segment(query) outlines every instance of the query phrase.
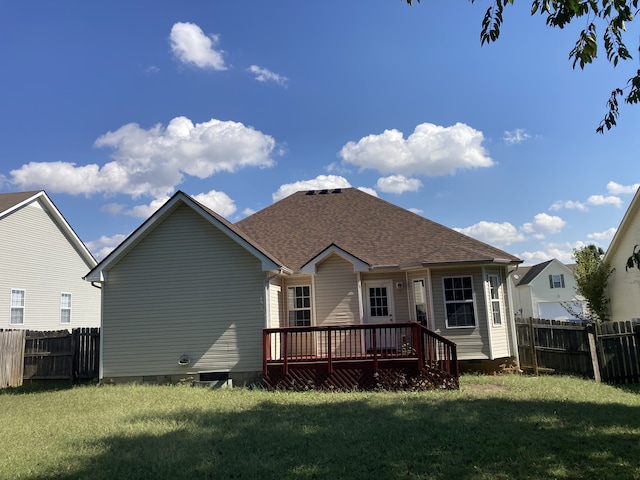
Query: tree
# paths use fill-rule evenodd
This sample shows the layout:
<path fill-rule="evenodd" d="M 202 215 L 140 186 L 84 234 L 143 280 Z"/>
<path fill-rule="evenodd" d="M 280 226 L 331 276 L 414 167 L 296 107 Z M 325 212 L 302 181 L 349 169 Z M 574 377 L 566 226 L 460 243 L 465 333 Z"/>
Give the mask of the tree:
<path fill-rule="evenodd" d="M 576 288 L 577 292 L 584 297 L 587 303 L 587 313 L 582 318 L 592 321 L 602 322 L 608 320 L 609 312 L 609 300 L 606 296 L 606 288 L 609 277 L 614 270 L 609 264 L 603 261 L 604 252 L 603 249 L 594 245 L 588 245 L 578 249 L 573 249 L 573 256 L 576 263 L 573 271 L 573 275 L 576 282 Z"/>
<path fill-rule="evenodd" d="M 608 61 L 615 67 L 620 60 L 627 60 L 632 58 L 623 40 L 623 35 L 626 30 L 626 24 L 631 22 L 639 11 L 638 6 L 640 0 L 532 0 L 531 15 L 539 14 L 546 17 L 546 25 L 562 29 L 578 18 L 585 17 L 585 28 L 581 31 L 574 47 L 569 54 L 569 59 L 573 61 L 573 69 L 578 65 L 582 69 L 597 57 L 599 36 L 596 23 L 603 27 L 602 41 Z M 614 88 L 607 102 L 608 111 L 595 131 L 602 133 L 616 125 L 619 114 L 619 97 L 629 104 L 640 104 L 640 68 L 635 75 L 629 79 L 626 86 Z M 513 4 L 515 0 L 493 0 L 493 5 L 488 8 L 482 22 L 480 38 L 482 45 L 496 41 L 499 37 L 503 19 L 504 8 L 509 4 Z M 420 0 L 404 0 L 409 5 Z M 470 0 L 473 4 L 477 0 Z"/>

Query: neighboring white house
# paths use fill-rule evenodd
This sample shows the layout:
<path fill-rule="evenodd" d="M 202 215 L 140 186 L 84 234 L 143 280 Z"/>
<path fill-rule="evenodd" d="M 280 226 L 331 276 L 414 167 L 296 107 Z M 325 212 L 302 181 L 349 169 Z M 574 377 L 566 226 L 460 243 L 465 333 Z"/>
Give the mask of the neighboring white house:
<path fill-rule="evenodd" d="M 96 261 L 44 191 L 25 192 L 0 194 L 0 329 L 56 330 L 80 327 L 98 327 L 100 323 L 101 290 L 82 280 L 86 271 L 96 265 Z"/>
<path fill-rule="evenodd" d="M 263 364 L 263 329 L 296 326 L 343 326 L 417 321 L 457 343 L 458 360 L 487 361 L 497 366 L 517 359 L 514 317 L 506 281 L 508 270 L 521 262 L 519 258 L 351 187 L 344 189 L 297 192 L 233 225 L 183 192 L 178 192 L 85 276 L 86 280 L 102 284 L 102 349 L 100 377 L 103 381 L 172 381 L 180 378 L 225 373 L 237 384 L 259 377 Z"/>
<path fill-rule="evenodd" d="M 564 320 L 574 320 L 579 318 L 566 310 L 565 305 L 569 305 L 571 310 L 578 314 L 582 313 L 586 305 L 584 298 L 576 294 L 576 286 L 571 267 L 564 264 L 555 258 L 550 260 L 530 267 L 518 267 L 509 277 L 512 283 L 514 310 L 517 318 L 534 318 Z"/>
<path fill-rule="evenodd" d="M 608 280 L 608 294 L 610 301 L 610 320 L 615 321 L 625 321 L 634 318 L 640 318 L 640 270 L 634 267 L 627 269 L 626 262 L 633 252 L 635 246 L 640 244 L 640 189 L 635 195 L 616 232 L 604 257 L 604 261 L 615 269 Z"/>

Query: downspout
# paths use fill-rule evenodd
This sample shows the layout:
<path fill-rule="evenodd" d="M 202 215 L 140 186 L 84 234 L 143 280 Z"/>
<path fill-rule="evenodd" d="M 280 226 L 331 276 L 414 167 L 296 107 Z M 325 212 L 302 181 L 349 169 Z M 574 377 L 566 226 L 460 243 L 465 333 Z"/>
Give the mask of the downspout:
<path fill-rule="evenodd" d="M 264 282 L 265 309 L 265 328 L 270 328 L 271 321 L 271 310 L 270 305 L 271 307 L 270 294 L 270 284 L 271 280 L 277 277 L 282 274 L 282 266 L 280 270 L 275 273 L 270 275 L 267 272 L 267 276 Z"/>

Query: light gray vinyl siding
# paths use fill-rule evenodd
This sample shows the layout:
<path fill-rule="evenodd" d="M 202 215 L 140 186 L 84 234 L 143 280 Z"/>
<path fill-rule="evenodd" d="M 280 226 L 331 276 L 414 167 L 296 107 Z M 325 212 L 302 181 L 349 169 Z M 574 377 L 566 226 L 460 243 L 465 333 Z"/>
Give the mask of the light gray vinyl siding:
<path fill-rule="evenodd" d="M 259 260 L 187 206 L 180 206 L 159 224 L 106 273 L 107 280 L 104 286 L 103 327 L 103 377 L 182 374 L 196 372 L 258 372 L 262 365 L 262 329 L 265 324 L 264 294 L 266 277 Z M 178 366 L 180 355 L 188 355 L 192 361 L 190 366 Z"/>
<path fill-rule="evenodd" d="M 43 208 L 38 199 L 0 219 L 0 328 L 21 328 L 33 330 L 56 330 L 80 327 L 98 327 L 100 323 L 100 290 L 82 279 L 93 266 L 85 261 L 69 238 L 65 235 L 51 215 Z M 24 325 L 10 325 L 10 301 L 11 289 L 23 289 L 26 293 L 25 298 Z M 61 293 L 70 293 L 72 297 L 71 323 L 60 324 L 60 305 Z"/>
<path fill-rule="evenodd" d="M 357 277 L 352 264 L 336 255 L 332 255 L 317 266 L 315 281 L 316 325 L 340 325 L 360 323 L 357 283 Z"/>
<path fill-rule="evenodd" d="M 508 323 L 510 320 L 508 316 L 507 301 L 507 288 L 505 276 L 503 270 L 486 270 L 486 280 L 485 284 L 486 290 L 485 294 L 487 299 L 488 332 L 491 336 L 491 349 L 493 358 L 501 358 L 511 355 L 509 347 L 509 336 Z M 496 275 L 500 280 L 500 286 L 499 291 L 501 315 L 501 325 L 497 326 L 493 324 L 492 312 L 492 308 L 490 300 L 490 288 L 488 280 L 488 275 Z"/>
<path fill-rule="evenodd" d="M 283 302 L 283 298 L 281 282 L 281 277 L 270 279 L 269 294 L 270 302 L 269 306 L 270 310 L 269 327 L 274 328 L 281 326 L 281 319 L 283 315 L 282 311 L 284 307 Z"/>
<path fill-rule="evenodd" d="M 490 353 L 487 312 L 482 268 L 470 269 L 451 269 L 433 269 L 431 281 L 433 292 L 433 300 L 436 331 L 457 344 L 458 360 L 481 359 L 490 359 Z M 454 328 L 447 328 L 445 318 L 445 308 L 443 288 L 443 277 L 472 276 L 476 322 L 476 327 Z"/>

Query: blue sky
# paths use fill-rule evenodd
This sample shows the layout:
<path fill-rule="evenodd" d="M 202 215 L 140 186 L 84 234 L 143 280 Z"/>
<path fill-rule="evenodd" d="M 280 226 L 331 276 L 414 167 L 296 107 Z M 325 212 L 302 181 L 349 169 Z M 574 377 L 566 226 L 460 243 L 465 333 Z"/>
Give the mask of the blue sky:
<path fill-rule="evenodd" d="M 495 44 L 480 46 L 479 33 L 487 2 L 426 2 L 410 7 L 398 0 L 245 2 L 112 0 L 94 2 L 4 1 L 0 18 L 0 60 L 3 70 L 0 98 L 0 193 L 44 189 L 97 258 L 102 258 L 177 190 L 183 190 L 234 222 L 298 189 L 356 187 L 505 250 L 532 264 L 554 258 L 570 263 L 572 248 L 594 242 L 606 249 L 640 182 L 637 137 L 640 108 L 621 105 L 619 126 L 604 135 L 595 134 L 612 88 L 623 86 L 638 68 L 638 57 L 612 68 L 604 54 L 584 70 L 573 70 L 568 59 L 580 26 L 555 31 L 546 27 L 542 16 L 530 17 L 527 2 L 506 9 L 501 38 Z M 627 47 L 635 55 L 638 27 L 629 24 Z"/>

